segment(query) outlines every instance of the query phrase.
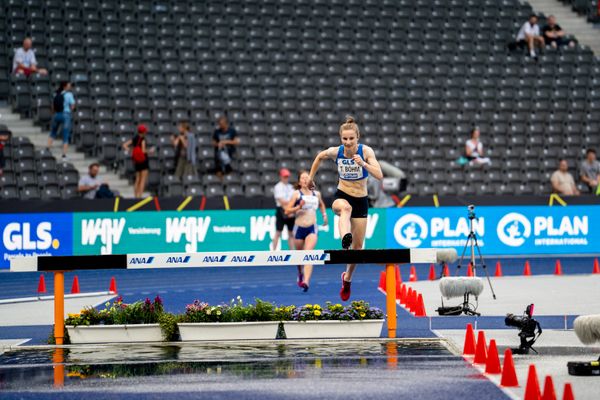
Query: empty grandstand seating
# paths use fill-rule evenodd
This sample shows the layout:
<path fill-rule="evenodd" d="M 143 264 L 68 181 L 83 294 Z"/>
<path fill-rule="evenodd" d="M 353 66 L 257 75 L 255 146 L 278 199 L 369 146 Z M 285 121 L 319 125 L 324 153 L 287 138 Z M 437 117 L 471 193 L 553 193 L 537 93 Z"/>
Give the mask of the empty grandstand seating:
<path fill-rule="evenodd" d="M 337 129 L 345 114 L 354 114 L 362 128 L 362 140 L 376 149 L 377 155 L 406 171 L 411 194 L 541 194 L 550 192 L 549 177 L 560 157 L 566 157 L 574 169 L 587 146 L 600 147 L 600 64 L 589 49 L 580 47 L 544 52 L 537 63 L 519 52 L 509 53 L 506 46 L 532 11 L 530 5 L 514 0 L 216 0 L 205 1 L 145 0 L 122 2 L 114 0 L 25 0 L 5 0 L 0 8 L 0 30 L 6 39 L 0 47 L 0 95 L 7 93 L 13 109 L 49 127 L 51 92 L 61 79 L 74 80 L 77 103 L 73 139 L 77 147 L 98 157 L 125 176 L 132 176 L 131 160 L 121 151 L 121 144 L 132 135 L 137 122 L 150 125 L 149 142 L 158 149 L 151 157 L 149 185 L 161 195 L 268 195 L 281 165 L 293 170 L 308 168 L 317 150 L 338 144 Z M 5 150 L 12 158 L 10 171 L 2 179 L 2 197 L 49 198 L 72 195 L 74 178 L 68 167 L 35 153 L 29 145 L 13 141 Z M 216 116 L 226 112 L 241 138 L 232 174 L 221 182 L 208 173 L 213 157 L 211 138 Z M 174 154 L 168 138 L 181 118 L 189 120 L 199 139 L 198 160 L 199 178 L 174 179 Z M 49 70 L 50 77 L 8 78 L 14 50 L 26 35 L 32 35 L 39 63 Z M 478 126 L 492 165 L 476 172 L 455 163 L 473 126 Z M 323 168 L 318 178 L 325 195 L 331 195 L 336 177 L 333 168 Z"/>

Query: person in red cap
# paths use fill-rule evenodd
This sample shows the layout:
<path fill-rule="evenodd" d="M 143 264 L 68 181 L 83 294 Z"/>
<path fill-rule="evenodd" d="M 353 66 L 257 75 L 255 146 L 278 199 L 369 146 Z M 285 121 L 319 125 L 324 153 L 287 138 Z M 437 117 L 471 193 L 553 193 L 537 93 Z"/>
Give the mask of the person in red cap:
<path fill-rule="evenodd" d="M 131 139 L 122 144 L 123 148 L 128 154 L 130 150 L 130 146 L 132 145 L 131 156 L 134 166 L 135 173 L 134 190 L 134 198 L 142 198 L 148 176 L 149 169 L 148 152 L 152 153 L 153 149 L 147 149 L 145 137 L 148 131 L 147 127 L 143 124 L 139 124 L 137 128 L 137 134 Z"/>
<path fill-rule="evenodd" d="M 294 223 L 294 215 L 286 216 L 284 210 L 288 205 L 294 191 L 293 185 L 289 183 L 290 171 L 285 168 L 281 168 L 279 172 L 280 180 L 274 187 L 273 191 L 276 205 L 276 231 L 271 244 L 271 250 L 277 250 L 279 244 L 279 240 L 282 234 L 284 227 L 287 227 L 288 235 L 288 245 L 290 250 L 294 249 L 293 231 Z M 302 282 L 302 278 L 299 277 L 298 283 Z"/>

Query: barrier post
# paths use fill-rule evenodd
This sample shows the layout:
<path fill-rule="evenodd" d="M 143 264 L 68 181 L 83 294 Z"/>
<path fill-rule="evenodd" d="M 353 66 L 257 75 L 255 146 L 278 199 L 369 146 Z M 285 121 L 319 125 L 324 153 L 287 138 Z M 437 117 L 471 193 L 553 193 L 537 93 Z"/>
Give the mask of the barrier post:
<path fill-rule="evenodd" d="M 386 308 L 387 318 L 388 334 L 388 338 L 395 338 L 396 336 L 397 321 L 396 304 L 396 293 L 395 264 L 386 264 Z"/>
<path fill-rule="evenodd" d="M 64 271 L 55 271 L 54 274 L 54 333 L 55 341 L 56 345 L 63 345 L 64 335 Z"/>
<path fill-rule="evenodd" d="M 53 363 L 54 387 L 60 388 L 64 386 L 65 371 L 64 360 L 64 355 L 63 348 L 55 348 L 53 355 Z"/>

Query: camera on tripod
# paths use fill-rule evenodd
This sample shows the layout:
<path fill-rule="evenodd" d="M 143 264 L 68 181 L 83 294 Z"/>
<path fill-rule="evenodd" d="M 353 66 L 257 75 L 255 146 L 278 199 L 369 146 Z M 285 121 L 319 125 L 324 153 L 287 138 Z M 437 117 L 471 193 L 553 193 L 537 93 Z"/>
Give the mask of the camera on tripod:
<path fill-rule="evenodd" d="M 531 304 L 526 307 L 524 314 L 521 316 L 516 316 L 513 314 L 507 314 L 505 321 L 505 325 L 519 329 L 520 344 L 519 348 L 513 349 L 512 350 L 514 354 L 528 354 L 529 350 L 533 350 L 537 355 L 537 351 L 532 346 L 542 333 L 542 329 L 538 321 L 536 321 L 533 317 L 534 304 Z"/>

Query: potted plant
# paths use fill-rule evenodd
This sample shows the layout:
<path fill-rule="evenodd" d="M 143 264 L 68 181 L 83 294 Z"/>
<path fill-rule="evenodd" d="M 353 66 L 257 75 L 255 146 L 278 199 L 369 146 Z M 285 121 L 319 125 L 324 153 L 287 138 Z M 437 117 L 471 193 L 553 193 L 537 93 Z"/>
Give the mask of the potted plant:
<path fill-rule="evenodd" d="M 245 305 L 239 295 L 237 301 L 233 300 L 228 304 L 213 306 L 198 300 L 186 306 L 186 312 L 181 316 L 178 325 L 181 341 L 224 340 L 239 340 L 276 339 L 279 323 L 275 315 L 275 306 L 271 303 L 257 299 L 254 304 Z"/>
<path fill-rule="evenodd" d="M 152 301 L 148 299 L 130 304 L 124 303 L 122 297 L 117 298 L 113 303 L 107 302 L 104 309 L 98 310 L 92 307 L 83 309 L 79 314 L 69 314 L 65 322 L 70 342 L 74 344 L 93 343 L 154 342 L 164 340 L 159 321 L 165 314 L 161 298 L 158 296 Z"/>
<path fill-rule="evenodd" d="M 348 306 L 327 302 L 325 307 L 315 304 L 307 304 L 301 307 L 280 307 L 277 311 L 284 322 L 285 335 L 289 339 L 312 338 L 324 339 L 329 338 L 376 338 L 380 337 L 385 315 L 381 309 L 369 306 L 365 301 L 354 301 Z"/>

